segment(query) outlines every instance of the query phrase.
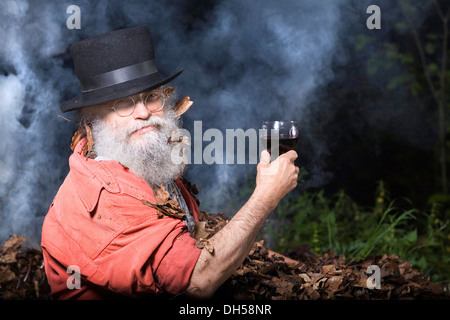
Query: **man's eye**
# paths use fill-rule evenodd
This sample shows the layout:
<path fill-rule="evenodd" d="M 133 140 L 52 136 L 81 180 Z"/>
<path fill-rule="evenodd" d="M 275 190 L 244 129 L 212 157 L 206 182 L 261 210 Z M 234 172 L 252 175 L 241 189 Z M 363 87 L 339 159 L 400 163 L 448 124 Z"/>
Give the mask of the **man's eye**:
<path fill-rule="evenodd" d="M 161 96 L 160 94 L 152 92 L 153 93 L 149 93 L 146 98 L 147 101 L 154 101 L 158 100 Z"/>
<path fill-rule="evenodd" d="M 121 100 L 123 99 L 116 101 L 115 106 L 117 108 L 122 109 L 131 107 L 133 105 L 132 101 L 131 101 L 127 99 L 128 100 Z"/>

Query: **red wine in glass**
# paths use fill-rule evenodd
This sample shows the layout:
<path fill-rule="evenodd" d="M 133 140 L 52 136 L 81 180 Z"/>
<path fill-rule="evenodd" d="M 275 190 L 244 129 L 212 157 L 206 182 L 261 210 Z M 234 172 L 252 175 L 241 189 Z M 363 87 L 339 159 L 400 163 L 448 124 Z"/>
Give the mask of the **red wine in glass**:
<path fill-rule="evenodd" d="M 262 141 L 262 145 L 266 147 L 270 154 L 271 151 L 273 139 L 277 139 L 279 149 L 278 156 L 289 151 L 295 149 L 298 141 L 298 129 L 296 121 L 263 121 L 261 128 L 261 133 L 260 137 Z"/>
<path fill-rule="evenodd" d="M 278 137 L 279 149 L 279 155 L 280 155 L 294 149 L 297 144 L 298 140 L 298 136 L 296 137 L 284 134 L 280 134 Z M 273 136 L 270 135 L 262 137 L 263 142 L 264 143 L 262 144 L 267 146 L 267 150 L 271 153 L 272 141 L 272 137 Z"/>

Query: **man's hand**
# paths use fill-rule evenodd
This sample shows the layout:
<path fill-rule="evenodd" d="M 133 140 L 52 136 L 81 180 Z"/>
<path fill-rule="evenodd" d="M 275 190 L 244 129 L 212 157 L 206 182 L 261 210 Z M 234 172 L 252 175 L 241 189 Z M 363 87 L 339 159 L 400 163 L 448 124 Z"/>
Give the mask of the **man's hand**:
<path fill-rule="evenodd" d="M 274 209 L 278 203 L 284 196 L 295 188 L 297 184 L 299 169 L 294 163 L 298 156 L 296 152 L 293 150 L 281 155 L 271 163 L 270 158 L 270 153 L 265 149 L 261 154 L 260 162 L 257 167 L 256 188 L 254 192 L 264 197 L 264 202 Z"/>

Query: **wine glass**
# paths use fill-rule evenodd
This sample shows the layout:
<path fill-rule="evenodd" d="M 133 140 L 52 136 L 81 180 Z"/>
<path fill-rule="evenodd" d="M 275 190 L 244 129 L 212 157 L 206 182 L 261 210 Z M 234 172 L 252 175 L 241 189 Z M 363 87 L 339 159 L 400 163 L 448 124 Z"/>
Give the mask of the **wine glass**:
<path fill-rule="evenodd" d="M 270 154 L 275 158 L 276 158 L 280 155 L 289 151 L 295 149 L 298 141 L 298 127 L 296 121 L 284 121 L 276 120 L 274 121 L 263 121 L 261 126 L 260 133 L 260 137 L 263 148 L 267 149 Z"/>

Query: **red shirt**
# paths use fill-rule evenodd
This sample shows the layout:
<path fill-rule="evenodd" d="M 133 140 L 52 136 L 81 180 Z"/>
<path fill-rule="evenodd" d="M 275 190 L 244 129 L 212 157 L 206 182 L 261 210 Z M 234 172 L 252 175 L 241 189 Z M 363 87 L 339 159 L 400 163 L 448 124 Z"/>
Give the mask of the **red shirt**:
<path fill-rule="evenodd" d="M 82 149 L 87 139 L 81 139 L 69 160 L 70 171 L 55 197 L 45 218 L 42 231 L 42 247 L 46 273 L 54 299 L 95 299 L 110 298 L 115 294 L 133 297 L 141 297 L 147 294 L 169 293 L 173 295 L 183 292 L 188 286 L 192 272 L 201 250 L 195 246 L 196 240 L 191 237 L 184 222 L 167 216 L 158 217 L 156 210 L 143 204 L 142 200 L 156 202 L 152 188 L 141 178 L 124 167 L 116 161 L 96 161 L 82 156 Z M 196 221 L 198 221 L 198 206 L 180 180 L 175 180 Z M 70 266 L 76 266 L 80 269 L 81 289 L 68 289 L 67 281 L 73 272 L 66 270 Z"/>

